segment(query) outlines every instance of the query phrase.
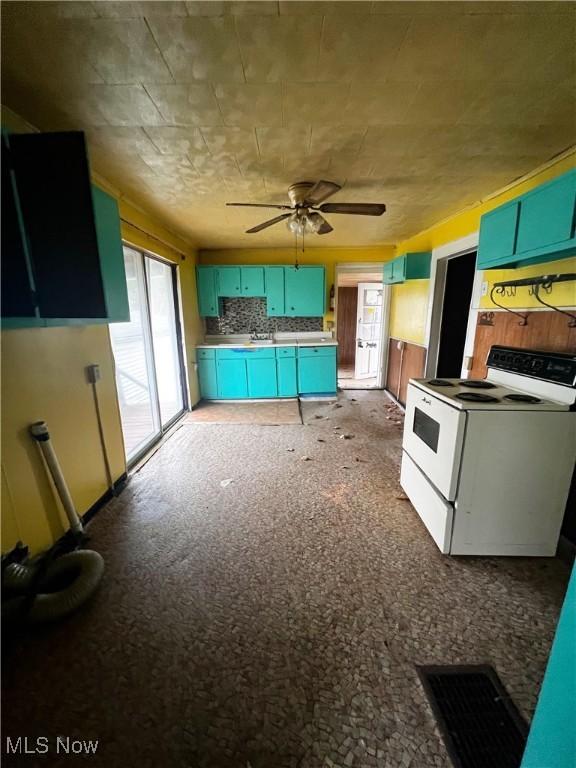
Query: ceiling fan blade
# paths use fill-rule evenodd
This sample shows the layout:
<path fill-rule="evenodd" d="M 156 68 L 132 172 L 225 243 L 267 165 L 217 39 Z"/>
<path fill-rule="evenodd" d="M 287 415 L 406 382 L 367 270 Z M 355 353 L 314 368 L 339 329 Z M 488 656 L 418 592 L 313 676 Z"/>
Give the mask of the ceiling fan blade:
<path fill-rule="evenodd" d="M 381 216 L 386 210 L 385 204 L 363 203 L 326 203 L 317 208 L 323 213 L 349 214 L 356 215 Z"/>
<path fill-rule="evenodd" d="M 286 213 L 264 222 L 246 231 L 246 233 L 256 233 L 279 222 L 288 218 L 293 214 Z"/>
<path fill-rule="evenodd" d="M 304 202 L 309 205 L 317 205 L 331 196 L 341 189 L 341 186 L 333 182 L 323 180 L 319 180 L 309 191 Z"/>
<path fill-rule="evenodd" d="M 316 230 L 316 234 L 323 235 L 332 232 L 333 228 L 326 219 L 319 214 L 315 214 L 321 222 L 320 227 Z"/>
<path fill-rule="evenodd" d="M 239 203 L 234 202 L 232 203 L 226 203 L 227 206 L 255 207 L 260 208 L 267 208 L 287 210 L 293 210 L 292 206 L 285 205 L 263 204 Z"/>

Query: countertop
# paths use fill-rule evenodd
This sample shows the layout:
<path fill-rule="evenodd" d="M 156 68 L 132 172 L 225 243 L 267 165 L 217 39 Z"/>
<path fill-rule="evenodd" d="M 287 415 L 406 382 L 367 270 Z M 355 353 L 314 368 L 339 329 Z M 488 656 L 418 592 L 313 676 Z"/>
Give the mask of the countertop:
<path fill-rule="evenodd" d="M 338 342 L 333 338 L 329 337 L 325 334 L 316 337 L 312 334 L 303 334 L 299 335 L 295 334 L 293 338 L 277 338 L 271 343 L 262 343 L 257 341 L 253 341 L 247 336 L 235 338 L 227 337 L 223 337 L 222 341 L 216 340 L 213 337 L 203 343 L 196 345 L 199 348 L 269 348 L 290 346 L 305 347 L 328 346 L 337 346 Z"/>

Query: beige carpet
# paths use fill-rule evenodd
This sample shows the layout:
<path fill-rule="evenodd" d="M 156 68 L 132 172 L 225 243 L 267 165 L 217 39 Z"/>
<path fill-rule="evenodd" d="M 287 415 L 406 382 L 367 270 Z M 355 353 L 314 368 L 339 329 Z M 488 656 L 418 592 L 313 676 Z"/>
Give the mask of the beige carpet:
<path fill-rule="evenodd" d="M 244 403 L 228 403 L 206 402 L 201 403 L 184 421 L 199 423 L 262 425 L 268 426 L 302 424 L 299 402 L 295 400 L 283 400 L 279 401 Z"/>

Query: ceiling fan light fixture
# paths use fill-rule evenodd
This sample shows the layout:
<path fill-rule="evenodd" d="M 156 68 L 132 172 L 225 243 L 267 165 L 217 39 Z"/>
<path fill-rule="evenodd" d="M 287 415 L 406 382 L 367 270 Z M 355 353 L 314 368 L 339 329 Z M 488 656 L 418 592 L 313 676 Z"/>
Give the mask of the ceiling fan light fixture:
<path fill-rule="evenodd" d="M 319 213 L 314 212 L 307 214 L 306 221 L 306 231 L 314 234 L 318 233 L 324 222 L 323 218 Z"/>

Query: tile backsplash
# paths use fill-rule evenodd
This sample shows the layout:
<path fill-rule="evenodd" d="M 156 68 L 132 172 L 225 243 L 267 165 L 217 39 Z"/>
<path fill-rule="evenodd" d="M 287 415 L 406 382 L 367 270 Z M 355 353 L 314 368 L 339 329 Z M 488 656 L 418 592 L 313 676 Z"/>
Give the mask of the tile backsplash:
<path fill-rule="evenodd" d="M 206 317 L 206 334 L 211 335 L 225 335 L 256 332 L 262 334 L 280 332 L 310 332 L 323 330 L 323 317 L 267 317 L 266 312 L 266 298 L 223 298 L 223 314 L 219 317 Z"/>

